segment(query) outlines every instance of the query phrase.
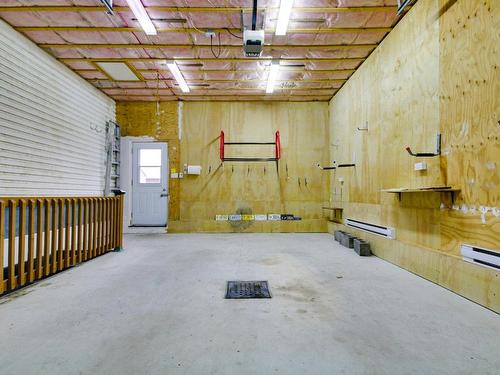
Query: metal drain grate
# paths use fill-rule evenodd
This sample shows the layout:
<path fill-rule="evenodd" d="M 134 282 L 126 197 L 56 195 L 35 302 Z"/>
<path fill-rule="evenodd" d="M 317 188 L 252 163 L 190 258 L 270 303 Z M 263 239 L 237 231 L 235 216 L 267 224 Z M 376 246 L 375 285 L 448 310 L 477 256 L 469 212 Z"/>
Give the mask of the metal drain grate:
<path fill-rule="evenodd" d="M 271 298 L 271 297 L 267 281 L 228 281 L 227 284 L 226 296 L 224 297 L 227 299 L 237 299 L 260 298 Z"/>

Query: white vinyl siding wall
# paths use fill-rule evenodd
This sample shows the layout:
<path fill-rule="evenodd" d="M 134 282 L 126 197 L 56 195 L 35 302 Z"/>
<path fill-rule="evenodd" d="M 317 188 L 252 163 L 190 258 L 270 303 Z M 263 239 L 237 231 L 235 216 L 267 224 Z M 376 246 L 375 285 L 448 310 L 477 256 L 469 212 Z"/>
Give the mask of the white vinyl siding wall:
<path fill-rule="evenodd" d="M 104 190 L 105 162 L 105 125 L 107 121 L 115 119 L 115 102 L 109 98 L 12 28 L 0 19 L 0 196 L 102 195 Z"/>

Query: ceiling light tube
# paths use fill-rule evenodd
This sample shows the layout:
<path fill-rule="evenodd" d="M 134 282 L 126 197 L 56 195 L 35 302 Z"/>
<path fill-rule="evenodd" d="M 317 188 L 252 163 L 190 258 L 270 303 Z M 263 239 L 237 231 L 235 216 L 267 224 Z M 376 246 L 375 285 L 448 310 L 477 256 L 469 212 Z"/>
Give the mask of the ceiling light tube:
<path fill-rule="evenodd" d="M 273 93 L 276 80 L 278 76 L 280 66 L 278 62 L 273 61 L 270 66 L 269 71 L 266 93 L 269 94 Z"/>
<path fill-rule="evenodd" d="M 147 13 L 141 1 L 142 0 L 126 0 L 130 8 L 140 24 L 142 28 L 147 35 L 157 35 L 157 31 L 155 27 Z"/>
<path fill-rule="evenodd" d="M 279 11 L 278 18 L 276 25 L 275 35 L 286 35 L 287 30 L 290 17 L 293 5 L 293 0 L 281 0 L 280 5 Z"/>
<path fill-rule="evenodd" d="M 173 75 L 179 85 L 179 86 L 184 93 L 188 93 L 190 90 L 187 84 L 187 83 L 182 75 L 180 70 L 177 65 L 175 61 L 170 61 L 172 62 L 167 62 L 167 65 L 169 69 Z"/>

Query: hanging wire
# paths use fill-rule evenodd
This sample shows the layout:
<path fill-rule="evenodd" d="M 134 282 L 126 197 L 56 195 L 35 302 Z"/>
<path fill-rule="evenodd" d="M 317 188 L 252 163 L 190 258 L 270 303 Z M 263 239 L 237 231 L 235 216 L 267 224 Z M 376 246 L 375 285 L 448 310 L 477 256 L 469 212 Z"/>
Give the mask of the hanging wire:
<path fill-rule="evenodd" d="M 245 39 L 244 38 L 233 33 L 231 31 L 229 28 L 225 28 L 225 29 L 228 33 L 234 37 L 241 39 Z"/>
<path fill-rule="evenodd" d="M 218 34 L 218 53 L 216 54 L 213 49 L 213 37 L 214 36 L 210 35 L 210 42 L 211 51 L 213 55 L 215 58 L 219 58 L 221 54 L 221 44 L 220 31 Z"/>

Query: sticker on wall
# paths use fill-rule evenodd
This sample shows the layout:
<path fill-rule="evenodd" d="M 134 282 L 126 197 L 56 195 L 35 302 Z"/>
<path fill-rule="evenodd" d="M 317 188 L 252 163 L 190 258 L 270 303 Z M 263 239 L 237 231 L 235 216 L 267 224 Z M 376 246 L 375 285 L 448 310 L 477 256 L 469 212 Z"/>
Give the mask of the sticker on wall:
<path fill-rule="evenodd" d="M 281 214 L 268 214 L 268 220 L 272 221 L 276 221 L 281 220 Z"/>
<path fill-rule="evenodd" d="M 254 219 L 254 215 L 248 214 L 245 214 L 241 215 L 241 220 L 246 221 L 253 221 Z"/>
<path fill-rule="evenodd" d="M 216 215 L 215 220 L 218 221 L 228 221 L 229 219 L 229 215 Z"/>
<path fill-rule="evenodd" d="M 254 215 L 254 220 L 257 221 L 266 221 L 268 220 L 267 215 L 263 214 L 258 214 Z"/>
<path fill-rule="evenodd" d="M 239 215 L 235 214 L 233 215 L 229 215 L 229 221 L 241 221 L 242 219 L 242 215 Z"/>

